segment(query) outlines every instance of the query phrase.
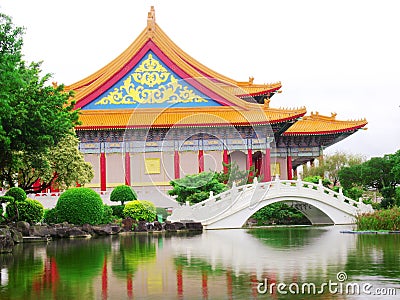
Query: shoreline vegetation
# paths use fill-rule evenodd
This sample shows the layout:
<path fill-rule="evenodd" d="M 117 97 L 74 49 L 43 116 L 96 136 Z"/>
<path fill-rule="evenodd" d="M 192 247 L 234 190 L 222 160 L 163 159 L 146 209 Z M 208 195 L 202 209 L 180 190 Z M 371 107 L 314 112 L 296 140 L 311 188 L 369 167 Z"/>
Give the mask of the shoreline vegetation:
<path fill-rule="evenodd" d="M 379 210 L 373 211 L 375 212 L 359 215 L 356 219 L 357 231 L 388 231 L 393 232 L 400 231 L 400 207 L 395 206 L 389 209 Z"/>

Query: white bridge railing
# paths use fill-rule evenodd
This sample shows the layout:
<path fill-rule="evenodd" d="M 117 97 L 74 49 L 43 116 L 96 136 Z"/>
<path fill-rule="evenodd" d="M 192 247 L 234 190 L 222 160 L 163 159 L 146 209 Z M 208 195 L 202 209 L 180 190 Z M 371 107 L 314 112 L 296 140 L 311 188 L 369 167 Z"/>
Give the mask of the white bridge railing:
<path fill-rule="evenodd" d="M 262 201 L 275 199 L 275 203 L 277 198 L 288 199 L 300 202 L 306 198 L 314 201 L 321 202 L 331 207 L 341 211 L 351 216 L 355 216 L 361 213 L 373 211 L 372 206 L 364 204 L 361 200 L 357 201 L 344 196 L 341 189 L 337 192 L 323 186 L 321 181 L 317 184 L 301 181 L 303 180 L 280 180 L 278 177 L 275 181 L 267 182 L 257 182 L 256 177 L 254 183 L 241 186 L 238 187 L 234 185 L 231 189 L 214 196 L 211 191 L 209 199 L 191 206 L 188 203 L 175 209 L 169 219 L 171 221 L 178 221 L 191 220 L 201 222 L 205 225 L 227 217 L 244 209 L 250 209 L 254 208 Z"/>

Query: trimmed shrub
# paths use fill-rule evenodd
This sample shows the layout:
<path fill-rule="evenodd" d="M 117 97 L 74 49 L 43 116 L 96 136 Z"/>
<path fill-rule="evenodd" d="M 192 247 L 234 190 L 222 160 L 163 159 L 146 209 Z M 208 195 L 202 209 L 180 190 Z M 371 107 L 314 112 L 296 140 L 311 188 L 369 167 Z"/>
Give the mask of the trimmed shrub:
<path fill-rule="evenodd" d="M 125 205 L 111 205 L 113 206 L 109 206 L 112 210 L 113 211 L 113 215 L 118 218 L 124 218 L 123 211 L 125 207 Z"/>
<path fill-rule="evenodd" d="M 47 224 L 55 224 L 60 223 L 58 216 L 58 214 L 56 208 L 51 208 L 53 209 L 45 209 L 44 211 L 43 222 Z"/>
<path fill-rule="evenodd" d="M 104 205 L 103 218 L 102 216 L 101 224 L 108 224 L 113 222 L 114 220 L 113 211 L 111 207 L 107 205 Z"/>
<path fill-rule="evenodd" d="M 122 205 L 126 202 L 130 201 L 137 200 L 137 195 L 135 191 L 134 191 L 132 187 L 125 185 L 120 185 L 116 187 L 115 187 L 111 193 L 110 196 L 110 201 L 116 202 L 120 201 Z"/>
<path fill-rule="evenodd" d="M 43 217 L 44 209 L 43 205 L 38 201 L 33 199 L 28 199 L 24 200 L 26 201 L 17 202 L 17 206 L 19 213 L 19 220 L 21 221 L 25 221 L 31 224 L 33 224 L 37 223 L 41 221 Z"/>
<path fill-rule="evenodd" d="M 156 216 L 156 209 L 153 203 L 149 201 L 145 201 L 133 200 L 135 201 L 128 202 L 125 206 L 124 210 L 123 211 L 124 217 L 130 217 L 138 221 L 142 220 L 151 222 L 155 220 Z"/>
<path fill-rule="evenodd" d="M 15 201 L 24 201 L 27 197 L 26 192 L 22 189 L 18 187 L 11 187 L 5 194 L 5 196 L 9 196 L 13 197 Z"/>
<path fill-rule="evenodd" d="M 19 201 L 15 202 L 18 210 L 18 217 L 17 221 L 25 221 L 31 224 L 37 223 L 41 221 L 43 217 L 44 209 L 43 205 L 37 200 L 27 198 L 23 201 Z M 12 218 L 17 215 L 14 206 L 14 202 L 9 202 L 6 207 L 6 214 L 8 218 Z"/>
<path fill-rule="evenodd" d="M 58 216 L 60 223 L 65 221 L 77 225 L 82 225 L 87 223 L 93 225 L 99 224 L 103 218 L 104 206 L 101 197 L 94 191 L 88 188 L 80 187 L 69 189 L 60 195 L 56 207 Z"/>

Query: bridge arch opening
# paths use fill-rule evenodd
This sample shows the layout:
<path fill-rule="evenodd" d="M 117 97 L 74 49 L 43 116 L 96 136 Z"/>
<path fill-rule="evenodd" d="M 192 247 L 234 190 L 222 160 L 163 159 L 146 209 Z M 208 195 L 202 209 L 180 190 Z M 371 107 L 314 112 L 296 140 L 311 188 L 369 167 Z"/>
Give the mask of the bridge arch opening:
<path fill-rule="evenodd" d="M 265 205 L 261 207 L 256 211 L 254 210 L 253 214 L 247 219 L 243 225 L 253 225 L 256 223 L 260 225 L 333 225 L 334 221 L 324 212 L 315 206 L 309 203 L 296 200 L 276 200 L 278 201 L 265 203 Z M 267 222 L 261 224 L 255 220 L 264 218 Z M 296 211 L 299 215 L 290 215 Z M 267 209 L 271 207 L 271 210 Z"/>
<path fill-rule="evenodd" d="M 254 212 L 246 221 L 244 225 L 250 227 L 254 225 L 260 226 L 279 225 L 312 225 L 311 221 L 308 218 L 301 210 L 299 205 L 294 206 L 292 203 L 288 203 L 283 201 L 276 201 L 278 202 L 270 203 Z"/>
<path fill-rule="evenodd" d="M 226 226 L 223 228 L 237 228 L 242 227 L 246 224 L 253 214 L 259 211 L 263 208 L 275 203 L 283 203 L 300 211 L 309 221 L 311 225 L 334 225 L 335 223 L 332 217 L 327 210 L 322 207 L 318 207 L 321 203 L 314 200 L 315 199 L 303 198 L 302 200 L 294 199 L 290 197 L 278 197 L 270 199 L 266 199 L 259 201 L 253 205 L 248 206 L 247 208 L 243 209 L 235 214 L 233 223 L 238 224 L 234 227 Z M 207 229 L 212 229 L 212 227 L 206 226 Z"/>

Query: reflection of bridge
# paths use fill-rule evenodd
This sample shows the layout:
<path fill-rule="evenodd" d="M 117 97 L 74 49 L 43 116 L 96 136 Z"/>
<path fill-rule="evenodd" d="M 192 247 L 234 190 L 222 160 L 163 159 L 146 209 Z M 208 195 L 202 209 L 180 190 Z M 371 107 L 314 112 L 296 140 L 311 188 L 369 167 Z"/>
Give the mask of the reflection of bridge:
<path fill-rule="evenodd" d="M 202 223 L 205 229 L 239 228 L 243 226 L 249 217 L 263 207 L 276 202 L 285 202 L 301 211 L 313 224 L 351 224 L 355 223 L 355 216 L 361 213 L 373 211 L 371 205 L 366 205 L 361 201 L 355 201 L 344 196 L 341 191 L 335 192 L 323 186 L 321 181 L 317 184 L 306 182 L 300 180 L 278 180 L 270 182 L 254 183 L 238 187 L 234 186 L 229 190 L 217 195 L 210 194 L 209 199 L 192 206 L 184 205 L 174 210 L 169 220 L 174 222 L 178 221 L 191 220 Z"/>
<path fill-rule="evenodd" d="M 349 229 L 349 226 L 327 226 L 307 231 L 314 234 L 310 236 L 304 236 L 299 239 L 305 243 L 294 246 L 279 245 L 275 247 L 270 240 L 253 235 L 251 231 L 258 229 L 209 231 L 190 239 L 172 238 L 171 245 L 176 255 L 181 255 L 187 258 L 189 262 L 195 258 L 201 258 L 209 264 L 213 270 L 220 268 L 233 271 L 236 275 L 243 273 L 256 273 L 258 279 L 263 278 L 262 274 L 277 274 L 281 277 L 289 278 L 297 274 L 303 278 L 309 278 L 317 270 L 322 277 L 329 273 L 329 266 L 338 266 L 339 270 L 346 264 L 349 250 L 354 249 L 356 241 L 353 235 L 340 235 L 340 230 Z M 294 233 L 301 229 L 293 228 Z"/>

